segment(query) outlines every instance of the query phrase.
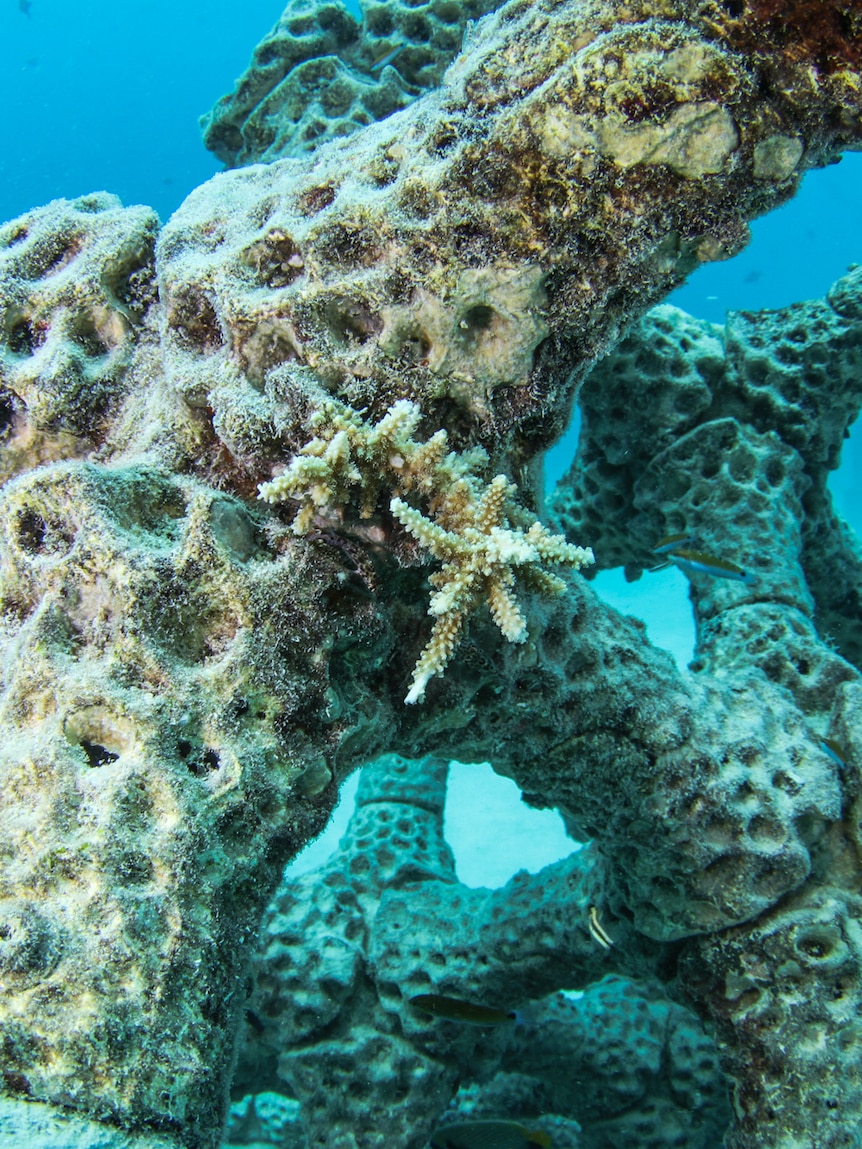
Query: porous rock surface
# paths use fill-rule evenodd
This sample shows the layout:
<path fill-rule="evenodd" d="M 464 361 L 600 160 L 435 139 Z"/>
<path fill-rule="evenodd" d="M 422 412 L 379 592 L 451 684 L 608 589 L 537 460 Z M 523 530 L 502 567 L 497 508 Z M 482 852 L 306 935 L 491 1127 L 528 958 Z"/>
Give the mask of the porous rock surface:
<path fill-rule="evenodd" d="M 156 214 L 146 207 L 124 208 L 117 197 L 102 192 L 71 201 L 59 200 L 0 226 L 0 480 L 52 459 L 86 455 L 99 446 L 116 417 L 118 405 L 126 390 L 125 378 L 150 306 L 157 297 L 154 282 L 154 247 L 159 224 Z"/>
<path fill-rule="evenodd" d="M 835 905 L 839 924 L 856 920 L 858 673 L 817 635 L 802 556 L 803 444 L 736 411 L 698 426 L 678 447 L 681 465 L 727 450 L 744 465 L 736 506 L 707 505 L 719 485 L 704 485 L 703 523 L 732 518 L 742 556 L 761 524 L 776 558 L 755 586 L 694 580 L 702 626 L 697 676 L 686 675 L 573 574 L 560 597 L 526 603 L 524 642 L 508 643 L 482 611 L 422 706 L 403 707 L 405 683 L 428 634 L 425 558 L 382 499 L 361 518 L 362 491 L 297 538 L 290 508 L 263 511 L 256 490 L 308 442 L 328 401 L 379 419 L 399 399 L 419 403 L 428 435 L 445 426 L 454 450 L 485 449 L 489 479 L 504 471 L 536 507 L 539 454 L 558 432 L 590 363 L 699 261 L 731 254 L 746 240 L 746 220 L 790 197 L 803 171 L 862 139 L 858 11 L 843 0 L 800 1 L 790 30 L 768 4 L 677 0 L 529 5 L 512 0 L 480 23 L 439 88 L 388 119 L 298 159 L 223 174 L 193 194 L 157 237 L 152 214 L 98 197 L 53 205 L 4 226 L 0 251 L 0 334 L 8 460 L 1 500 L 0 892 L 8 925 L 0 941 L 2 1088 L 22 1105 L 47 1102 L 147 1137 L 155 1131 L 190 1149 L 210 1149 L 220 1138 L 256 927 L 284 863 L 324 824 L 345 773 L 386 749 L 491 760 L 537 804 L 560 807 L 578 836 L 589 836 L 604 925 L 634 958 L 661 942 L 679 957 L 680 984 L 714 1021 L 735 1095 L 734 1149 L 806 1142 L 846 1146 L 862 1116 L 862 1076 L 850 1053 L 835 1074 L 835 1049 L 853 1048 L 859 961 L 854 931 L 796 942 L 799 923 Z M 654 472 L 655 498 L 679 470 L 668 456 Z M 366 1035 L 344 1034 L 346 1080 Z M 854 293 L 839 284 L 829 306 L 853 313 Z M 817 744 L 827 731 L 847 747 L 838 762 Z M 384 1055 L 372 1076 L 385 1092 L 392 1067 Z M 763 491 L 744 473 L 770 464 Z M 547 912 L 567 916 L 563 889 Z M 791 975 L 799 1008 L 782 996 Z"/>
<path fill-rule="evenodd" d="M 264 922 L 235 1090 L 279 1088 L 298 1098 L 309 1147 L 391 1143 L 420 1149 L 441 1120 L 465 1115 L 507 1117 L 541 1125 L 558 1143 L 597 1148 L 635 1136 L 643 1147 L 670 1144 L 694 1148 L 718 1143 L 730 1116 L 715 1048 L 690 1012 L 669 1002 L 654 982 L 641 985 L 605 973 L 619 967 L 648 972 L 661 961 L 661 947 L 628 949 L 624 930 L 620 949 L 607 949 L 589 932 L 590 907 L 604 898 L 592 853 L 588 848 L 532 876 L 522 872 L 500 890 L 469 889 L 458 883 L 443 833 L 446 763 L 386 756 L 363 769 L 354 813 L 335 856 L 318 871 L 282 883 Z M 434 992 L 524 1012 L 523 1022 L 490 1029 L 431 1018 L 409 1005 L 413 995 Z M 551 995 L 555 989 L 587 985 L 586 995 L 576 1003 Z M 445 1113 L 460 1084 L 457 1106 Z"/>
<path fill-rule="evenodd" d="M 859 1122 L 862 1064 L 857 1056 L 862 954 L 854 923 L 859 912 L 859 769 L 853 757 L 860 728 L 858 595 L 846 591 L 845 573 L 859 569 L 859 545 L 833 512 L 826 480 L 860 404 L 860 270 L 854 267 L 824 299 L 772 312 L 729 316 L 725 331 L 668 307 L 657 308 L 596 368 L 581 394 L 583 421 L 576 462 L 555 498 L 554 509 L 566 528 L 580 533 L 591 521 L 600 565 L 626 563 L 633 576 L 657 561 L 650 548 L 669 532 L 684 532 L 705 552 L 733 558 L 758 576 L 742 596 L 730 581 L 694 575 L 690 581 L 698 635 L 693 669 L 724 681 L 756 678 L 779 687 L 810 726 L 838 747 L 842 811 L 809 840 L 810 874 L 799 887 L 753 922 L 692 941 L 681 957 L 681 979 L 712 1012 L 721 1033 L 745 1037 L 725 1063 L 734 1077 L 741 1061 L 760 1066 L 756 1081 L 738 1082 L 736 1100 L 740 1129 L 773 1145 L 807 1137 L 795 1114 L 803 1107 L 822 1123 L 839 1107 Z M 752 753 L 734 796 L 706 830 L 713 840 L 778 841 L 783 797 L 795 791 L 800 777 L 792 757 L 764 783 L 778 799 L 770 815 L 759 801 L 750 821 L 744 812 L 761 763 Z M 841 1079 L 823 1087 L 837 1058 Z"/>
<path fill-rule="evenodd" d="M 255 49 L 251 63 L 230 94 L 221 98 L 202 121 L 205 145 L 230 167 L 306 154 L 328 139 L 347 136 L 373 121 L 383 119 L 439 84 L 444 70 L 461 48 L 467 25 L 496 6 L 495 0 L 361 0 L 359 21 L 340 0 L 292 0 L 274 27 Z"/>
<path fill-rule="evenodd" d="M 605 567 L 624 566 L 630 579 L 658 563 L 651 547 L 668 533 L 696 533 L 698 544 L 755 572 L 762 581 L 789 566 L 776 558 L 800 548 L 802 584 L 781 586 L 782 598 L 816 609 L 820 631 L 854 664 L 862 662 L 862 556 L 856 539 L 834 511 L 826 481 L 839 462 L 842 443 L 862 404 L 862 268 L 854 267 L 822 298 L 774 311 L 730 313 L 724 328 L 692 318 L 672 307 L 658 306 L 640 321 L 591 374 L 580 395 L 583 431 L 576 467 L 554 497 L 552 512 L 572 537 L 592 539 L 597 563 L 587 576 Z M 801 538 L 776 538 L 770 497 L 794 468 Z M 636 388 L 650 418 L 632 420 L 624 401 L 625 392 Z M 745 517 L 736 520 L 731 534 L 723 536 L 727 519 L 714 515 L 716 503 L 730 514 L 736 507 Z M 760 494 L 755 506 L 746 505 L 745 494 L 754 486 Z"/>

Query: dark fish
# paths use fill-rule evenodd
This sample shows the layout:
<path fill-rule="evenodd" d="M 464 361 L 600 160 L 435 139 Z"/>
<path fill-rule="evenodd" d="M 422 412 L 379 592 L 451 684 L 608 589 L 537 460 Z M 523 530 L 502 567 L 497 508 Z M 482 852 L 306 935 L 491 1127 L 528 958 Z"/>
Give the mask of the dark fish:
<path fill-rule="evenodd" d="M 479 1026 L 496 1026 L 519 1020 L 516 1011 L 506 1011 L 469 1002 L 439 994 L 419 994 L 410 999 L 410 1004 L 420 1010 L 438 1018 Z"/>
<path fill-rule="evenodd" d="M 19 0 L 18 5 L 20 11 L 29 18 L 31 15 L 32 0 Z"/>
<path fill-rule="evenodd" d="M 536 1146 L 549 1149 L 552 1141 L 548 1134 L 538 1129 L 530 1129 L 516 1121 L 504 1120 L 477 1120 L 449 1124 L 435 1131 L 430 1140 L 431 1149 L 532 1149 Z"/>

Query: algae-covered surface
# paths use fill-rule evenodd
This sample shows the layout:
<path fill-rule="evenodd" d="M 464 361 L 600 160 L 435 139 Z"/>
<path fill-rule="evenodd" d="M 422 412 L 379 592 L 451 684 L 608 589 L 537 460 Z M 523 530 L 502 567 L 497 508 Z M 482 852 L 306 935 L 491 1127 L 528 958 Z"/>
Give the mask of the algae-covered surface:
<path fill-rule="evenodd" d="M 678 290 L 744 251 L 752 222 L 792 201 L 804 176 L 862 148 L 861 0 L 426 0 L 293 0 L 200 124 L 204 144 L 225 167 L 159 210 L 72 180 L 0 225 L 0 1148 L 155 1149 L 274 1145 L 286 1149 L 647 1149 L 826 1149 L 862 1145 L 862 870 L 862 549 L 833 488 L 856 489 L 841 454 L 862 402 L 862 281 L 849 222 L 832 276 L 807 294 L 691 314 Z M 459 862 L 494 798 L 485 762 L 548 822 L 491 820 L 485 850 L 507 877 L 468 881 Z M 664 585 L 668 616 L 688 597 L 690 659 L 655 644 L 635 605 L 639 587 Z M 11 48 L 40 36 L 49 61 L 67 15 L 30 0 L 3 11 Z M 153 19 L 110 9 L 100 32 L 129 67 L 144 54 Z M 312 864 L 295 861 L 325 830 L 345 788 L 351 793 L 340 838 Z M 217 5 L 186 49 L 238 33 Z M 787 229 L 782 256 L 796 275 L 806 227 Z M 456 831 L 452 777 L 475 767 Z M 623 611 L 608 581 L 616 570 L 633 589 Z M 71 114 L 59 148 L 82 133 Z M 112 113 L 92 107 L 91 136 Z M 554 851 L 530 865 L 534 843 Z"/>

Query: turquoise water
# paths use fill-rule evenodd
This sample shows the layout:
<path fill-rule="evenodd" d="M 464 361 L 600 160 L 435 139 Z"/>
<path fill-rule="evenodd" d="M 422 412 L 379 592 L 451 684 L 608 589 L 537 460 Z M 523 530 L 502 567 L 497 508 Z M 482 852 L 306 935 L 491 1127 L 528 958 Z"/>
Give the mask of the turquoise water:
<path fill-rule="evenodd" d="M 221 167 L 202 145 L 197 120 L 231 85 L 247 64 L 253 46 L 278 18 L 282 4 L 253 0 L 238 4 L 138 0 L 120 5 L 103 0 L 33 0 L 27 13 L 16 0 L 0 0 L 0 104 L 4 111 L 3 143 L 0 152 L 0 221 L 57 197 L 72 197 L 103 188 L 119 195 L 125 204 L 149 203 L 165 221 L 189 192 Z M 706 266 L 668 300 L 698 316 L 720 323 L 728 309 L 773 308 L 822 295 L 852 262 L 862 262 L 862 156 L 849 154 L 840 164 L 808 175 L 796 200 L 753 225 L 753 243 L 733 261 Z M 517 868 L 536 871 L 571 849 L 556 813 L 523 811 L 516 787 L 488 771 L 453 772 L 446 825 L 461 880 L 469 886 L 501 886 Z M 615 571 L 602 574 L 596 584 L 604 599 L 646 620 L 652 638 L 685 664 L 693 642 L 686 578 L 672 569 L 660 577 L 628 586 Z M 862 432 L 848 441 L 842 466 L 830 481 L 838 511 L 862 534 Z M 318 864 L 330 853 L 352 808 L 355 786 L 346 789 L 339 820 L 295 867 L 296 874 Z M 548 480 L 558 478 L 570 460 L 574 431 L 548 457 Z M 476 794 L 483 793 L 481 816 L 476 814 Z"/>
<path fill-rule="evenodd" d="M 222 168 L 201 142 L 198 119 L 234 82 L 248 64 L 252 49 L 282 13 L 280 0 L 245 0 L 243 4 L 136 0 L 120 5 L 108 0 L 72 4 L 64 0 L 32 0 L 29 17 L 20 10 L 18 0 L 0 0 L 0 105 L 4 110 L 4 132 L 0 160 L 0 221 L 57 197 L 72 197 L 96 190 L 114 191 L 126 204 L 141 203 L 154 207 L 164 222 L 191 190 Z M 667 300 L 697 316 L 721 323 L 726 311 L 777 307 L 822 295 L 852 262 L 862 262 L 862 155 L 848 153 L 839 164 L 807 174 L 798 197 L 772 214 L 753 222 L 751 245 L 732 261 L 706 265 Z M 628 585 L 618 572 L 605 572 L 597 583 L 609 602 L 651 623 L 651 637 L 684 662 L 691 647 L 692 630 L 684 577 L 672 569 L 659 580 Z M 842 467 L 830 480 L 838 511 L 862 534 L 862 500 L 855 496 L 862 483 L 862 436 L 857 432 L 846 446 Z M 546 459 L 546 480 L 552 485 L 568 467 L 578 432 L 575 426 Z"/>

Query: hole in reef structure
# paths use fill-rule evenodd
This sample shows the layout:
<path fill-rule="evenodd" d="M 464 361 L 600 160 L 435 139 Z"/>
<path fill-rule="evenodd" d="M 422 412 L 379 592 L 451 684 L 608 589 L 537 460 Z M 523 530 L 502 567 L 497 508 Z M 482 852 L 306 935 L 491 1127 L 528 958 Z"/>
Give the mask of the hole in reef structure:
<path fill-rule="evenodd" d="M 12 433 L 16 420 L 23 411 L 23 405 L 20 399 L 13 391 L 0 386 L 0 444 Z"/>
<path fill-rule="evenodd" d="M 177 745 L 177 752 L 191 774 L 196 777 L 204 777 L 218 770 L 221 765 L 220 756 L 215 749 L 195 743 L 188 739 L 179 739 Z"/>
<path fill-rule="evenodd" d="M 86 756 L 90 766 L 96 768 L 110 763 L 119 759 L 119 754 L 113 752 L 101 745 L 84 740 L 79 743 Z"/>
<path fill-rule="evenodd" d="M 338 296 L 328 301 L 324 309 L 325 322 L 334 341 L 342 346 L 358 343 L 364 344 L 379 334 L 383 326 L 381 318 L 376 314 L 361 300 L 343 296 Z"/>

